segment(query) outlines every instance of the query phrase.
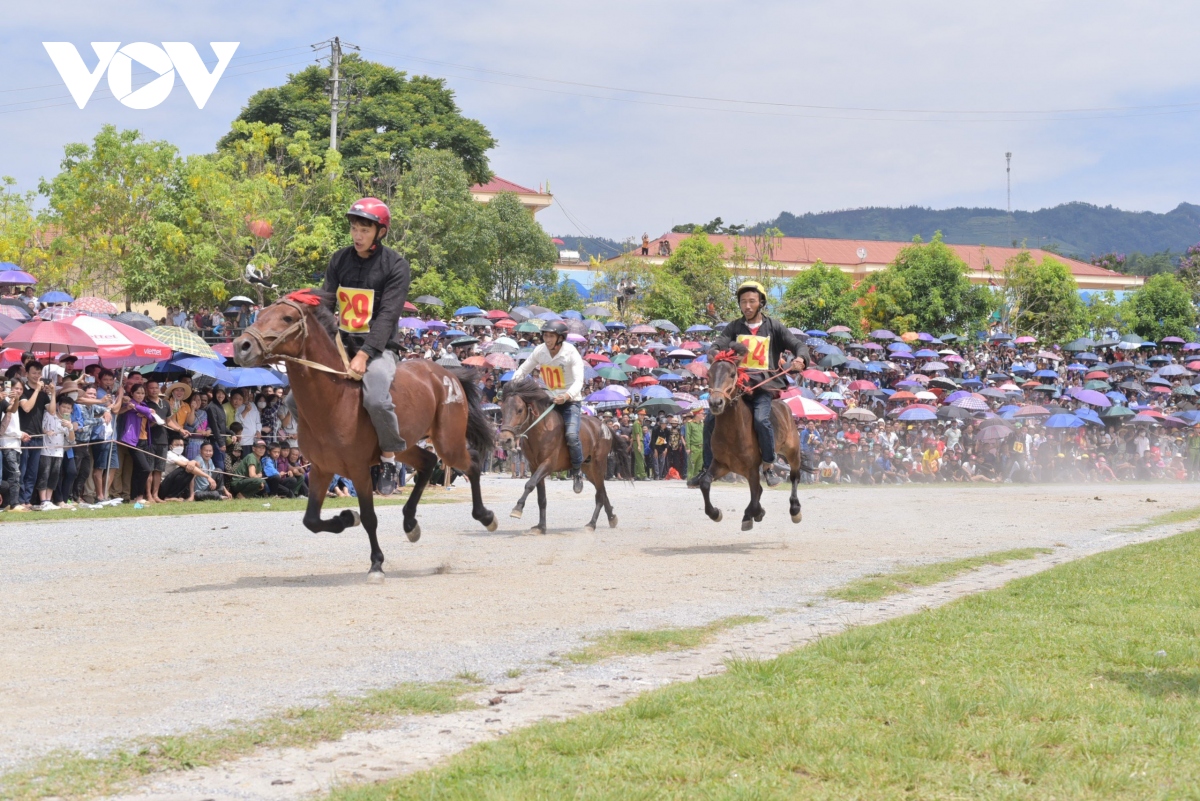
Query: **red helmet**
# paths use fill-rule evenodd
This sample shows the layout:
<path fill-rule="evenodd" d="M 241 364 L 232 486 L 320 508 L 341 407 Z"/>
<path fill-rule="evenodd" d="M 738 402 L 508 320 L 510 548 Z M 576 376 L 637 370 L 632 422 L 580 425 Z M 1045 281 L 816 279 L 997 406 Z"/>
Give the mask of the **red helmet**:
<path fill-rule="evenodd" d="M 385 202 L 373 197 L 366 197 L 355 202 L 346 214 L 348 218 L 359 218 L 376 223 L 384 229 L 388 229 L 390 225 L 390 212 Z"/>

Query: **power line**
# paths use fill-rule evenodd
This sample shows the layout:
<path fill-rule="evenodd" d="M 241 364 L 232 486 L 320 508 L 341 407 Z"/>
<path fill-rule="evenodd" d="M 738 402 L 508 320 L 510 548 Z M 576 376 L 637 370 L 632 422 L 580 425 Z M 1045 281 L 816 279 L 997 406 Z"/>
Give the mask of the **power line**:
<path fill-rule="evenodd" d="M 368 48 L 372 52 L 398 57 L 411 61 L 535 81 L 634 94 L 640 94 L 678 99 L 733 104 L 767 106 L 827 111 L 959 115 L 984 114 L 1023 114 L 1027 115 L 1066 114 L 1164 109 L 1176 109 L 1188 107 L 1200 107 L 1200 101 L 1170 104 L 1160 104 L 1066 108 L 1056 109 L 1023 109 L 977 110 L 869 107 L 805 104 L 776 101 L 765 101 L 673 93 L 564 80 L 422 58 L 410 55 Z"/>

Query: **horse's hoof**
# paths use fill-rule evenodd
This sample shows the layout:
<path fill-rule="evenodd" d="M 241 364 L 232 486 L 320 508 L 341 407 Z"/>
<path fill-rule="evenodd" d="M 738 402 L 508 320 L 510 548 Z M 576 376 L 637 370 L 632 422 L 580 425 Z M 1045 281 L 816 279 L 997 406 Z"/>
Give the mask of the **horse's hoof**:
<path fill-rule="evenodd" d="M 416 523 L 413 527 L 411 531 L 406 531 L 406 535 L 410 542 L 416 543 L 421 538 L 421 529 L 419 523 Z"/>
<path fill-rule="evenodd" d="M 608 521 L 610 528 L 615 528 L 618 524 L 618 516 L 614 515 L 610 517 L 609 516 Z"/>
<path fill-rule="evenodd" d="M 487 532 L 493 532 L 497 530 L 498 526 L 496 519 L 494 514 L 492 514 L 490 522 L 486 526 Z"/>
<path fill-rule="evenodd" d="M 754 522 L 762 522 L 765 516 L 765 512 L 760 512 L 753 516 Z"/>
<path fill-rule="evenodd" d="M 383 584 L 386 576 L 382 570 L 371 570 L 367 576 L 367 583 L 372 584 Z"/>
<path fill-rule="evenodd" d="M 718 523 L 722 522 L 723 518 L 723 513 L 721 509 L 716 509 L 714 514 L 710 514 L 709 516 L 712 521 Z"/>
<path fill-rule="evenodd" d="M 753 528 L 754 522 L 752 519 L 743 519 L 741 526 L 741 531 L 748 531 Z"/>
<path fill-rule="evenodd" d="M 535 526 L 528 530 L 528 534 L 533 535 L 543 535 L 547 532 L 542 528 Z"/>
<path fill-rule="evenodd" d="M 795 514 L 791 515 L 791 521 L 794 523 L 800 523 L 802 519 L 802 514 L 799 510 Z"/>
<path fill-rule="evenodd" d="M 349 520 L 346 524 L 346 528 L 355 527 L 360 525 L 361 521 L 360 513 L 356 510 L 348 509 L 343 511 L 349 513 Z M 345 520 L 344 515 L 342 520 Z"/>
<path fill-rule="evenodd" d="M 595 533 L 596 527 L 591 524 L 587 524 L 584 528 L 584 532 L 590 535 Z"/>
<path fill-rule="evenodd" d="M 523 515 L 523 508 L 514 508 L 510 513 L 510 517 L 516 519 L 520 519 Z"/>

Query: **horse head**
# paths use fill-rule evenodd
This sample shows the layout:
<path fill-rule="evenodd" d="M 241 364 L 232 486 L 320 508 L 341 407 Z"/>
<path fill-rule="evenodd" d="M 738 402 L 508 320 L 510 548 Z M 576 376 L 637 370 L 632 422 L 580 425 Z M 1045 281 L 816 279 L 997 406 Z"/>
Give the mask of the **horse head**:
<path fill-rule="evenodd" d="M 309 289 L 291 293 L 260 312 L 255 322 L 233 341 L 234 358 L 241 367 L 257 366 L 276 357 L 301 357 L 309 334 L 308 317 L 322 308 L 322 298 Z"/>
<path fill-rule="evenodd" d="M 721 415 L 741 391 L 738 386 L 738 364 L 748 352 L 747 347 L 739 343 L 732 343 L 729 350 L 716 354 L 710 369 L 708 378 L 709 386 L 709 406 L 714 415 Z"/>
<path fill-rule="evenodd" d="M 504 387 L 501 420 L 498 442 L 502 447 L 509 448 L 515 446 L 519 438 L 526 434 L 544 405 L 549 402 L 544 389 L 531 379 L 525 379 L 519 382 L 511 381 Z"/>

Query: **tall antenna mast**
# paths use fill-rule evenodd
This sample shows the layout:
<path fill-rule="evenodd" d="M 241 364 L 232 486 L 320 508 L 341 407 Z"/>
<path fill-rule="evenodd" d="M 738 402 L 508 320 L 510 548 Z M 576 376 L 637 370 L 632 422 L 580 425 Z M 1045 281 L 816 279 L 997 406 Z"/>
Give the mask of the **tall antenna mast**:
<path fill-rule="evenodd" d="M 1011 162 L 1012 152 L 1005 152 L 1006 162 L 1006 176 L 1007 194 L 1006 209 L 1007 207 L 1008 239 L 1012 245 L 1011 225 L 1012 221 L 1011 202 Z"/>
<path fill-rule="evenodd" d="M 335 36 L 331 39 L 311 46 L 313 50 L 322 50 L 328 46 L 331 53 L 328 57 L 330 62 L 331 76 L 327 85 L 331 101 L 330 134 L 330 148 L 337 151 L 338 137 L 338 114 L 348 106 L 348 99 L 341 99 L 340 85 L 343 81 L 340 76 L 340 67 L 343 47 L 359 51 L 359 46 L 341 42 L 340 37 Z M 327 57 L 320 56 L 318 61 Z"/>

